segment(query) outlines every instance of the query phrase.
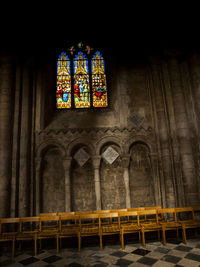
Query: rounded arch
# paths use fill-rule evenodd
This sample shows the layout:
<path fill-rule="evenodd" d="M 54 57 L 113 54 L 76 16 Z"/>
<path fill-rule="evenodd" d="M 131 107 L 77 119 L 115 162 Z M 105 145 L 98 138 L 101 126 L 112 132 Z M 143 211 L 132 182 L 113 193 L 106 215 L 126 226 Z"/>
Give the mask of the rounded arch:
<path fill-rule="evenodd" d="M 39 145 L 36 150 L 36 156 L 37 158 L 41 158 L 42 156 L 48 149 L 53 148 L 57 148 L 61 153 L 62 157 L 65 157 L 66 156 L 66 152 L 65 147 L 61 144 L 57 140 L 52 138 L 53 139 L 50 139 L 46 140 Z"/>
<path fill-rule="evenodd" d="M 139 143 L 143 144 L 148 147 L 149 153 L 154 153 L 156 152 L 155 145 L 145 136 L 136 136 L 131 138 L 125 142 L 124 150 L 125 154 L 129 154 L 130 152 L 131 147 L 135 144 Z"/>
<path fill-rule="evenodd" d="M 92 142 L 88 142 L 90 141 L 84 138 L 78 138 L 74 140 L 68 144 L 67 151 L 67 156 L 71 156 L 73 151 L 75 147 L 80 146 L 84 146 L 88 147 L 90 154 L 90 155 L 94 155 L 94 151 L 95 151 L 93 144 L 90 143 Z"/>
<path fill-rule="evenodd" d="M 120 139 L 120 138 L 113 136 L 106 136 L 102 138 L 96 143 L 96 155 L 100 155 L 101 150 L 103 146 L 109 143 L 112 143 L 116 145 L 120 148 L 121 152 L 123 151 L 122 148 L 122 143 Z"/>

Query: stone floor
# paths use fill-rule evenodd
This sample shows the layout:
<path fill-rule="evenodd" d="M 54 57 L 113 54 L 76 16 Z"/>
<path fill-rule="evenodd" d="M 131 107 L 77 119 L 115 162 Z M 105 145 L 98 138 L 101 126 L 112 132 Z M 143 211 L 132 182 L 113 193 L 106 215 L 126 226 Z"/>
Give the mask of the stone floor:
<path fill-rule="evenodd" d="M 180 241 L 173 239 L 168 240 L 167 246 L 163 246 L 162 243 L 155 240 L 147 242 L 146 248 L 143 248 L 136 240 L 131 242 L 127 240 L 125 250 L 122 251 L 119 242 L 105 242 L 103 251 L 99 251 L 98 243 L 84 243 L 80 253 L 79 254 L 75 246 L 72 248 L 64 246 L 60 251 L 59 255 L 57 255 L 53 245 L 47 249 L 46 244 L 44 249 L 39 251 L 38 255 L 34 256 L 31 248 L 29 247 L 24 248 L 21 252 L 17 251 L 14 258 L 11 257 L 10 250 L 6 251 L 3 247 L 3 253 L 1 250 L 0 262 L 0 266 L 16 267 L 23 266 L 33 266 L 37 267 L 44 266 L 52 267 L 55 266 L 59 267 L 66 266 L 75 267 L 90 266 L 99 267 L 110 266 L 133 267 L 131 266 L 140 267 L 148 266 L 161 267 L 169 267 L 174 266 L 178 267 L 182 266 L 193 267 L 200 266 L 200 240 L 199 238 L 188 239 L 187 246 Z"/>

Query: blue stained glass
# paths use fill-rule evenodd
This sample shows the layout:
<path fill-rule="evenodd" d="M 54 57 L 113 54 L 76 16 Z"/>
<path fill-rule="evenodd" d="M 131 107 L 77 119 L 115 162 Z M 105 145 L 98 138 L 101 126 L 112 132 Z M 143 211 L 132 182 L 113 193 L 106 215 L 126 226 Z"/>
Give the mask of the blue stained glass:
<path fill-rule="evenodd" d="M 66 102 L 68 101 L 69 93 L 63 93 L 63 101 Z"/>

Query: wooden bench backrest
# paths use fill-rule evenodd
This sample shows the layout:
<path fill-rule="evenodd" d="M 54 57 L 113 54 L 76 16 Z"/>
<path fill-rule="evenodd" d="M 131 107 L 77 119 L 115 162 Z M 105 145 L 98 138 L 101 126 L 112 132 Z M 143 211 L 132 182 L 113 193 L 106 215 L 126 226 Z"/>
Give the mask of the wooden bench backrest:
<path fill-rule="evenodd" d="M 38 223 L 38 227 L 34 226 L 34 228 L 39 228 L 40 226 L 40 218 L 39 216 L 35 217 L 37 216 L 33 217 L 26 217 L 20 218 L 20 232 L 23 232 L 23 226 L 28 223 L 30 223 L 29 226 L 30 227 L 35 223 L 39 222 Z"/>
<path fill-rule="evenodd" d="M 139 224 L 139 219 L 138 212 L 136 211 L 128 211 L 126 212 L 119 212 L 119 221 L 120 223 L 123 222 L 123 218 L 127 218 L 127 221 L 130 222 L 130 218 L 132 217 L 136 217 L 137 224 Z"/>
<path fill-rule="evenodd" d="M 110 210 L 96 210 L 92 212 L 94 213 L 101 214 L 106 213 L 110 213 L 112 211 Z"/>
<path fill-rule="evenodd" d="M 145 210 L 150 210 L 157 209 L 155 210 L 159 209 L 162 209 L 162 206 L 150 206 L 148 207 L 144 207 Z"/>
<path fill-rule="evenodd" d="M 79 224 L 79 215 L 78 215 L 68 214 L 70 215 L 66 215 L 60 216 L 59 221 L 59 228 L 61 232 L 63 226 L 64 226 L 67 227 L 65 226 L 69 227 L 77 225 L 78 222 Z"/>
<path fill-rule="evenodd" d="M 40 217 L 53 216 L 57 216 L 58 215 L 57 212 L 53 212 L 51 213 L 40 213 Z"/>
<path fill-rule="evenodd" d="M 71 215 L 75 215 L 75 212 L 58 212 L 57 215 L 60 216 Z"/>
<path fill-rule="evenodd" d="M 146 209 L 143 207 L 139 207 L 137 208 L 128 208 L 127 211 L 141 211 Z"/>
<path fill-rule="evenodd" d="M 7 226 L 5 225 L 10 225 L 12 224 L 16 226 L 16 224 L 19 229 L 19 225 L 20 219 L 18 218 L 4 218 L 0 219 L 0 233 L 2 233 L 2 229 L 3 225 Z M 14 230 L 13 228 L 12 231 Z"/>
<path fill-rule="evenodd" d="M 193 220 L 194 218 L 194 211 L 192 207 L 178 207 L 176 208 L 175 209 L 176 215 L 180 216 L 187 213 L 188 215 L 192 217 Z"/>
<path fill-rule="evenodd" d="M 139 214 L 138 218 L 139 216 L 139 222 L 141 219 L 140 215 L 141 216 L 145 217 L 145 220 L 147 220 L 147 216 L 151 216 L 152 218 L 152 215 L 155 215 L 155 219 L 158 224 L 158 219 L 157 210 L 153 209 L 154 210 L 148 210 L 138 211 L 138 216 Z"/>
<path fill-rule="evenodd" d="M 162 208 L 164 209 L 159 209 L 157 210 L 158 216 L 161 215 L 162 220 L 164 217 L 164 215 L 167 216 L 170 214 L 174 215 L 173 216 L 174 221 L 177 221 L 177 218 L 175 208 Z"/>

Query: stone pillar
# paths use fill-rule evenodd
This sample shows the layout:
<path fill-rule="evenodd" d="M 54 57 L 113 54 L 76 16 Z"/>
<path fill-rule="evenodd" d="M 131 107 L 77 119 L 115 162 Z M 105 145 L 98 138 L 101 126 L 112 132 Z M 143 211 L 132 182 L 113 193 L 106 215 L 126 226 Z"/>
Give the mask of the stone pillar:
<path fill-rule="evenodd" d="M 65 172 L 65 210 L 66 212 L 71 211 L 71 193 L 70 172 L 72 157 L 67 157 L 63 159 L 63 164 Z"/>
<path fill-rule="evenodd" d="M 99 169 L 100 169 L 101 156 L 94 156 L 92 159 L 93 163 L 94 173 L 94 181 L 95 187 L 96 203 L 96 208 L 97 210 L 101 210 L 101 196 L 100 179 L 100 173 Z"/>
<path fill-rule="evenodd" d="M 5 217 L 10 217 L 10 199 L 11 187 L 10 189 L 12 170 L 12 134 L 13 112 L 14 98 L 15 94 L 14 93 L 15 89 L 14 82 L 14 70 L 13 65 L 12 58 L 6 57 L 1 56 L 0 67 L 0 143 L 1 141 L 0 148 L 0 218 Z"/>
<path fill-rule="evenodd" d="M 41 165 L 41 158 L 36 158 L 35 163 L 36 170 L 35 174 L 36 172 L 35 185 L 35 201 L 36 213 L 37 217 L 40 213 L 41 212 L 40 207 L 41 203 L 40 194 L 41 190 L 40 189 L 41 180 L 40 182 Z"/>
<path fill-rule="evenodd" d="M 130 159 L 130 155 L 124 155 L 122 158 L 122 164 L 124 171 L 123 173 L 124 181 L 126 196 L 126 208 L 131 208 L 130 191 L 129 174 L 129 169 Z"/>
<path fill-rule="evenodd" d="M 31 58 L 22 64 L 22 84 L 21 86 L 22 90 L 21 95 L 21 121 L 20 128 L 21 126 L 20 133 L 20 151 L 19 174 L 19 217 L 23 217 L 30 216 L 30 200 L 31 192 L 30 188 L 31 178 L 31 145 L 33 144 L 31 138 L 32 134 L 31 133 L 32 127 L 31 129 L 32 119 L 32 94 L 33 90 L 32 69 L 32 63 Z"/>
<path fill-rule="evenodd" d="M 164 206 L 171 207 L 176 206 L 174 181 L 175 179 L 174 175 L 173 164 L 172 149 L 170 141 L 170 131 L 168 125 L 168 115 L 167 111 L 166 100 L 161 81 L 160 74 L 161 76 L 159 62 L 153 61 L 152 60 L 151 64 L 152 86 L 153 84 L 152 92 L 152 96 L 155 106 L 156 121 L 157 127 L 157 132 L 159 144 L 159 148 L 162 162 L 162 166 L 164 179 L 163 184 L 164 182 L 164 189 L 162 184 L 164 202 Z"/>
<path fill-rule="evenodd" d="M 151 165 L 152 172 L 153 178 L 154 191 L 155 197 L 156 206 L 160 205 L 163 206 L 163 203 L 161 189 L 161 182 L 159 178 L 159 168 L 158 157 L 156 153 L 150 153 L 149 156 L 150 161 Z"/>
<path fill-rule="evenodd" d="M 191 139 L 189 127 L 187 119 L 187 115 L 186 111 L 185 102 L 181 80 L 179 67 L 177 59 L 171 58 L 168 63 L 170 78 L 172 95 L 173 99 L 175 117 L 176 125 L 176 129 L 179 145 L 180 154 L 182 171 L 184 188 L 186 203 L 186 205 L 195 205 L 199 203 L 197 179 L 195 172 L 195 166 L 193 157 L 193 153 L 191 143 Z"/>

